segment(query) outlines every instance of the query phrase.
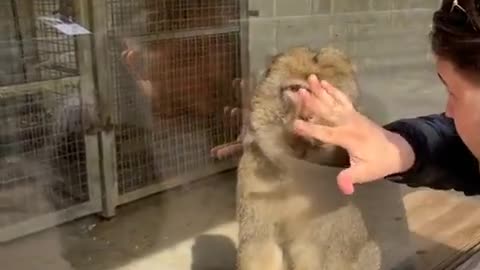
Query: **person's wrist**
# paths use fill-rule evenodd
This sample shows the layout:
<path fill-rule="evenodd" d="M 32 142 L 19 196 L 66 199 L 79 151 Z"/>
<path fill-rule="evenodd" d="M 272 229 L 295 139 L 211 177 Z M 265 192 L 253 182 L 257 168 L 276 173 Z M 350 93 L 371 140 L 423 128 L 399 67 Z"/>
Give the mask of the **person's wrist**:
<path fill-rule="evenodd" d="M 385 129 L 386 136 L 389 143 L 389 147 L 393 160 L 392 170 L 391 174 L 397 174 L 402 173 L 409 170 L 413 166 L 415 162 L 415 154 L 411 146 L 400 134 L 386 130 Z"/>

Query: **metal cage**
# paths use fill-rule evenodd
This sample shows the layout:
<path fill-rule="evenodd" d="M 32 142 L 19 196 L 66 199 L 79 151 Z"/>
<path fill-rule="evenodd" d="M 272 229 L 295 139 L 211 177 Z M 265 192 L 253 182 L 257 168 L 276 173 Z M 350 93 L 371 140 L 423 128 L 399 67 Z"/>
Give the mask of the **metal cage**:
<path fill-rule="evenodd" d="M 237 157 L 219 161 L 210 156 L 210 150 L 215 146 L 236 140 L 241 128 L 241 119 L 232 120 L 224 117 L 225 106 L 241 107 L 242 94 L 234 82 L 245 77 L 247 67 L 246 24 L 239 19 L 246 16 L 247 0 L 140 0 L 13 0 L 0 3 L 1 20 L 5 30 L 0 35 L 0 124 L 0 206 L 2 213 L 0 220 L 0 242 L 7 241 L 93 213 L 109 217 L 114 215 L 117 206 L 236 166 Z M 89 35 L 68 36 L 40 20 L 41 16 L 70 18 L 93 32 Z M 125 52 L 134 52 L 134 66 L 125 56 Z"/>
<path fill-rule="evenodd" d="M 53 0 L 20 0 L 16 1 L 2 1 L 1 8 L 6 15 L 0 18 L 7 31 L 3 31 L 1 52 L 2 70 L 0 93 L 0 122 L 2 126 L 0 133 L 0 202 L 2 213 L 0 220 L 0 243 L 59 224 L 78 217 L 101 211 L 101 205 L 99 189 L 99 151 L 95 134 L 88 134 L 86 122 L 88 114 L 85 109 L 94 96 L 91 60 L 88 60 L 89 42 L 82 38 L 65 35 L 37 19 L 42 16 L 53 16 L 60 6 L 60 2 Z M 76 1 L 75 11 L 85 10 L 85 1 Z M 75 14 L 78 21 L 86 21 L 80 12 Z M 86 58 L 78 57 L 79 52 L 84 54 Z"/>
<path fill-rule="evenodd" d="M 210 149 L 217 145 L 235 140 L 240 131 L 240 121 L 226 124 L 223 118 L 223 109 L 227 106 L 240 106 L 242 93 L 231 84 L 235 79 L 242 78 L 241 24 L 240 19 L 246 1 L 229 0 L 188 1 L 184 0 L 109 0 L 95 2 L 94 25 L 96 29 L 107 29 L 96 34 L 96 51 L 103 52 L 98 65 L 106 68 L 99 73 L 99 87 L 110 90 L 102 97 L 108 101 L 103 113 L 104 121 L 111 121 L 113 127 L 111 131 L 102 133 L 103 153 L 112 153 L 103 164 L 106 177 L 106 216 L 113 215 L 115 206 L 140 198 L 165 189 L 234 167 L 236 158 L 218 161 L 210 157 Z M 132 68 L 125 65 L 120 56 L 129 46 L 135 49 L 138 65 Z M 139 78 L 146 78 L 151 95 L 142 94 L 142 86 L 138 82 Z"/>

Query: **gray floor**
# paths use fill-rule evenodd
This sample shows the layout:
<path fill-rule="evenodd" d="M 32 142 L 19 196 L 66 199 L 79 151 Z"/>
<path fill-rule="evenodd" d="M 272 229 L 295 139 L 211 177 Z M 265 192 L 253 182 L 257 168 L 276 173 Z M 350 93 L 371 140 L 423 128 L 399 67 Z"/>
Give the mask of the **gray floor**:
<path fill-rule="evenodd" d="M 235 237 L 236 229 L 234 221 L 234 191 L 235 179 L 231 172 L 207 180 L 195 183 L 187 188 L 181 188 L 142 200 L 119 208 L 117 217 L 109 221 L 101 221 L 93 216 L 16 241 L 3 248 L 0 254 L 1 270 L 38 270 L 43 269 L 56 270 L 79 269 L 85 270 L 130 269 L 233 269 L 235 258 Z"/>
<path fill-rule="evenodd" d="M 119 208 L 117 217 L 109 221 L 89 217 L 15 241 L 0 248 L 1 270 L 136 270 L 178 270 L 234 270 L 237 238 L 237 226 L 234 220 L 235 171 L 229 171 L 212 178 L 204 179 L 187 186 L 153 196 Z M 457 250 L 448 243 L 448 233 L 435 231 L 441 227 L 425 224 L 427 217 L 421 213 L 437 214 L 445 212 L 442 208 L 450 208 L 456 212 L 462 211 L 456 202 L 448 195 L 421 199 L 407 199 L 413 218 L 419 214 L 424 218 L 409 221 L 413 231 L 412 235 L 417 246 L 417 254 L 421 265 L 429 267 L 418 269 L 452 269 L 450 268 L 432 268 L 459 255 Z M 418 198 L 423 197 L 404 187 L 406 198 L 410 194 Z M 473 237 L 461 235 L 460 247 Z M 442 217 L 433 219 L 447 221 L 445 225 L 454 224 Z M 465 233 L 472 232 L 472 226 L 467 226 Z M 429 226 L 434 230 L 433 235 L 429 234 Z M 465 216 L 448 212 L 460 218 Z M 461 269 L 477 269 L 467 266 Z"/>

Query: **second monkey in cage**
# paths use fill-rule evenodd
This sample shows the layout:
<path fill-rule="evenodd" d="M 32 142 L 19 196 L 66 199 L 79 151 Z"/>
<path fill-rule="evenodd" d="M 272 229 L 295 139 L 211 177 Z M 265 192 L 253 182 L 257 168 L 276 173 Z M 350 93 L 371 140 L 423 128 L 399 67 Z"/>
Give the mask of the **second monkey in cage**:
<path fill-rule="evenodd" d="M 338 192 L 335 178 L 340 166 L 348 166 L 348 155 L 343 149 L 298 137 L 292 131 L 293 121 L 297 116 L 290 94 L 300 88 L 308 88 L 307 77 L 311 74 L 328 81 L 344 92 L 358 106 L 359 92 L 355 68 L 349 57 L 339 50 L 332 48 L 314 50 L 304 47 L 297 47 L 280 54 L 274 58 L 262 80 L 252 95 L 250 118 L 247 124 L 243 153 L 238 167 L 237 200 L 237 217 L 239 225 L 238 270 L 272 269 L 281 270 L 291 269 L 364 270 L 396 269 L 401 262 L 411 267 L 411 261 L 392 262 L 383 251 L 396 247 L 390 256 L 401 258 L 402 249 L 408 247 L 408 237 L 398 239 L 394 237 L 379 240 L 379 236 L 392 229 L 404 237 L 407 230 L 401 223 L 395 223 L 393 218 L 377 216 L 379 209 L 370 205 L 375 195 L 380 201 L 382 196 L 378 194 L 357 194 L 353 197 L 345 197 Z M 389 210 L 401 216 L 402 206 L 396 205 Z M 322 119 L 309 119 L 315 122 L 323 122 Z"/>
<path fill-rule="evenodd" d="M 215 134 L 210 134 L 210 144 L 214 146 L 235 135 L 239 132 L 240 118 L 235 121 L 224 121 L 222 114 L 226 105 L 240 106 L 240 92 L 237 76 L 238 68 L 233 61 L 235 54 L 229 40 L 231 35 L 215 36 L 204 35 L 193 38 L 160 40 L 146 44 L 124 41 L 124 49 L 122 53 L 122 58 L 129 72 L 136 82 L 143 95 L 151 100 L 153 120 L 165 120 L 186 117 L 191 126 L 205 129 Z"/>

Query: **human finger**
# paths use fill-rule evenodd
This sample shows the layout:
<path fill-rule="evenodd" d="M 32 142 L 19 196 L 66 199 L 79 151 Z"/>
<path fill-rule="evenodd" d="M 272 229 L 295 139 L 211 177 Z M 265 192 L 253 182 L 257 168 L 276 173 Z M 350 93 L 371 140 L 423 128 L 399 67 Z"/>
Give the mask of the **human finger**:
<path fill-rule="evenodd" d="M 355 190 L 354 184 L 361 183 L 365 180 L 362 179 L 368 179 L 368 167 L 353 164 L 348 168 L 343 170 L 338 174 L 337 178 L 337 182 L 340 189 L 344 194 L 349 195 L 353 194 Z"/>
<path fill-rule="evenodd" d="M 309 95 L 308 91 L 305 89 L 301 88 L 298 92 L 293 93 L 295 102 L 296 109 L 300 116 L 306 118 L 310 118 L 313 114 L 311 102 L 308 97 L 306 99 L 305 95 Z"/>
<path fill-rule="evenodd" d="M 287 92 L 286 94 L 288 99 L 291 103 L 294 108 L 296 118 L 299 117 L 306 119 L 308 119 L 312 117 L 314 113 L 311 109 L 312 105 L 306 106 L 307 104 L 305 103 L 309 100 L 303 97 L 301 93 L 307 93 L 308 95 L 308 91 L 302 88 L 301 88 L 296 92 Z"/>
<path fill-rule="evenodd" d="M 284 99 L 290 108 L 293 109 L 293 115 L 290 115 L 295 119 L 301 115 L 302 111 L 302 106 L 300 97 L 295 93 L 291 91 L 285 91 L 284 94 Z"/>
<path fill-rule="evenodd" d="M 318 120 L 323 120 L 335 125 L 337 121 L 336 120 L 336 115 L 333 110 L 332 106 L 326 103 L 321 99 L 317 98 L 313 95 L 305 91 L 299 91 L 300 95 L 305 108 L 304 111 L 310 116 Z"/>
<path fill-rule="evenodd" d="M 373 181 L 373 180 L 381 178 L 377 174 L 375 170 L 374 170 L 366 164 L 358 165 L 353 164 L 352 166 L 348 168 L 341 171 L 337 177 L 337 181 L 340 188 L 345 194 L 352 194 L 354 191 L 354 184 L 359 184 Z"/>
<path fill-rule="evenodd" d="M 337 184 L 340 190 L 346 195 L 352 195 L 354 192 L 355 191 L 354 184 L 351 178 L 345 175 L 344 171 L 348 170 L 350 169 L 347 169 L 343 171 L 337 176 Z"/>
<path fill-rule="evenodd" d="M 311 92 L 316 96 L 318 96 L 320 95 L 320 91 L 322 91 L 322 87 L 319 80 L 317 76 L 313 74 L 312 74 L 308 76 L 307 80 L 310 87 Z"/>
<path fill-rule="evenodd" d="M 330 108 L 330 107 L 334 106 L 335 102 L 335 101 L 331 95 L 327 92 L 325 90 L 320 83 L 316 75 L 313 74 L 308 77 L 308 81 L 312 94 L 320 101 L 326 106 Z"/>
<path fill-rule="evenodd" d="M 345 93 L 341 91 L 337 88 L 332 85 L 327 81 L 323 79 L 320 83 L 321 88 L 325 90 L 324 92 L 328 93 L 330 97 L 331 97 L 338 103 L 349 108 L 353 108 L 353 106 L 350 100 Z"/>

